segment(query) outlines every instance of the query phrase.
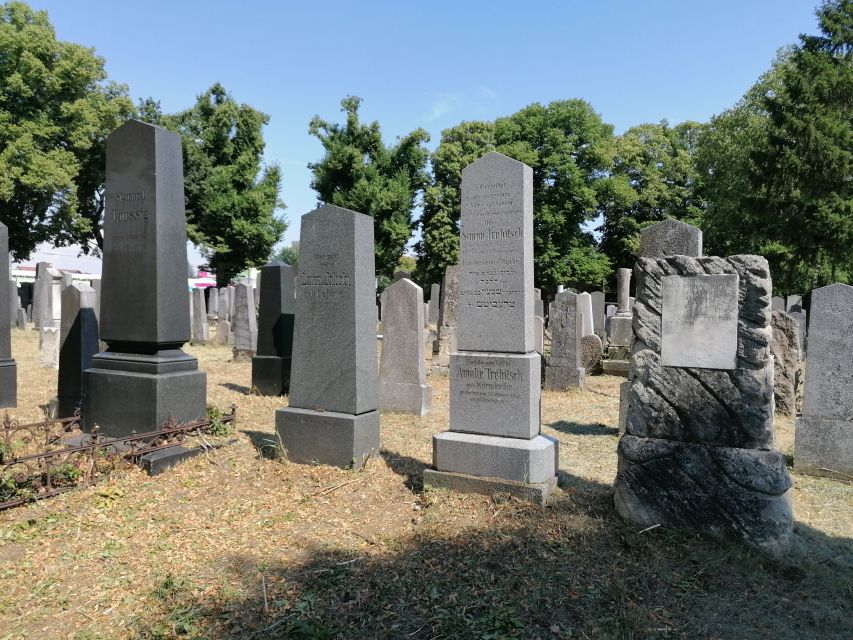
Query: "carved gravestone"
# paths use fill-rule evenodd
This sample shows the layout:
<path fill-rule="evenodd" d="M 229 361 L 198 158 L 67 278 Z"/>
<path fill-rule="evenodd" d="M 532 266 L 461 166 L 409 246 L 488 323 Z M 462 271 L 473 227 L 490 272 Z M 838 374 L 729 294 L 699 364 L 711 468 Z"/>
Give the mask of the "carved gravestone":
<path fill-rule="evenodd" d="M 17 385 L 17 367 L 11 353 L 11 321 L 9 309 L 0 309 L 0 407 L 16 407 Z M 0 223 L 0 304 L 8 304 L 10 300 L 9 290 L 10 286 L 9 267 L 8 228 L 4 224 Z"/>
<path fill-rule="evenodd" d="M 359 463 L 379 451 L 378 379 L 376 362 L 374 241 L 372 217 L 331 205 L 326 205 L 302 217 L 296 300 L 296 311 L 289 406 L 276 412 L 276 428 L 289 459 L 299 462 L 316 462 L 344 467 Z"/>
<path fill-rule="evenodd" d="M 591 292 L 593 330 L 594 333 L 600 337 L 605 336 L 605 294 L 600 291 Z"/>
<path fill-rule="evenodd" d="M 433 283 L 430 288 L 429 308 L 428 323 L 437 325 L 439 317 L 439 307 L 441 288 L 438 283 Z"/>
<path fill-rule="evenodd" d="M 92 367 L 92 358 L 99 351 L 98 330 L 98 323 L 94 312 L 95 292 L 92 287 L 85 285 L 70 285 L 62 291 L 62 319 L 60 332 L 57 418 L 70 417 L 81 407 L 83 399 L 83 372 Z"/>
<path fill-rule="evenodd" d="M 797 323 L 786 312 L 779 310 L 773 310 L 771 323 L 773 336 L 771 349 L 774 360 L 774 387 L 775 409 L 777 413 L 788 415 L 796 415 L 797 375 L 800 357 L 798 332 Z"/>
<path fill-rule="evenodd" d="M 432 408 L 432 388 L 426 383 L 426 368 L 424 356 L 422 289 L 410 280 L 402 278 L 386 289 L 386 305 L 383 323 L 384 329 L 379 374 L 379 397 L 381 410 L 414 414 L 422 417 Z"/>
<path fill-rule="evenodd" d="M 294 286 L 294 268 L 280 261 L 274 261 L 260 268 L 260 291 L 257 348 L 256 354 L 252 359 L 252 385 L 262 395 L 272 396 L 285 395 L 289 392 L 290 384 L 294 321 L 296 304 Z"/>
<path fill-rule="evenodd" d="M 83 428 L 89 431 L 96 423 L 107 436 L 118 436 L 155 430 L 172 415 L 180 422 L 194 421 L 206 415 L 206 374 L 198 370 L 197 360 L 180 349 L 190 338 L 189 303 L 187 292 L 187 256 L 181 140 L 178 135 L 156 126 L 130 119 L 107 138 L 103 266 L 100 318 L 100 339 L 107 344 L 107 351 L 94 355 L 91 369 L 84 371 Z"/>
<path fill-rule="evenodd" d="M 614 316 L 610 318 L 610 324 L 609 339 L 612 346 L 624 347 L 630 345 L 632 333 L 632 312 L 630 304 L 630 288 L 631 270 L 626 268 L 619 268 L 617 271 L 617 310 Z"/>
<path fill-rule="evenodd" d="M 634 309 L 634 346 L 631 358 L 630 400 L 627 405 L 626 432 L 619 442 L 615 500 L 619 514 L 643 527 L 659 524 L 697 529 L 708 534 L 742 540 L 748 544 L 777 554 L 793 541 L 789 478 L 783 456 L 773 449 L 773 365 L 771 353 L 770 303 L 771 281 L 766 259 L 756 256 L 736 256 L 728 258 L 674 256 L 656 259 L 642 258 L 636 263 L 637 297 Z"/>
<path fill-rule="evenodd" d="M 41 325 L 43 314 L 47 314 L 48 305 L 51 304 L 50 297 L 52 294 L 50 288 L 50 280 L 47 276 L 47 270 L 51 267 L 50 263 L 44 262 L 40 262 L 36 264 L 36 275 L 33 287 L 32 314 L 32 320 L 35 324 L 35 328 L 39 329 Z M 49 314 L 50 320 L 54 316 L 50 310 Z"/>
<path fill-rule="evenodd" d="M 603 345 L 601 338 L 595 334 L 584 336 L 581 340 L 581 364 L 584 370 L 585 374 L 592 375 L 600 373 L 602 369 Z"/>
<path fill-rule="evenodd" d="M 252 358 L 256 350 L 258 337 L 256 311 L 254 300 L 254 292 L 252 287 L 244 283 L 240 283 L 234 287 L 234 309 L 231 323 L 234 337 L 234 351 L 235 361 L 246 360 Z"/>
<path fill-rule="evenodd" d="M 208 316 L 211 318 L 217 318 L 219 310 L 219 290 L 215 287 L 211 287 L 207 289 L 208 293 L 207 305 L 208 311 Z"/>
<path fill-rule="evenodd" d="M 796 470 L 811 474 L 853 477 L 853 370 L 851 366 L 853 323 L 853 287 L 843 284 L 833 284 L 812 291 L 811 300 L 812 319 L 809 329 L 809 357 L 806 369 L 802 414 L 796 421 L 794 465 Z"/>
<path fill-rule="evenodd" d="M 209 327 L 204 293 L 204 289 L 197 287 L 191 291 L 192 301 L 191 300 L 192 333 L 192 344 L 205 344 L 209 339 Z"/>
<path fill-rule="evenodd" d="M 472 491 L 506 491 L 543 504 L 556 484 L 556 441 L 540 434 L 540 398 L 541 356 L 534 350 L 533 277 L 533 179 L 531 167 L 492 151 L 462 171 L 458 327 L 458 351 L 450 357 L 450 430 L 433 436 L 433 469 L 424 470 L 424 483 Z"/>
<path fill-rule="evenodd" d="M 450 356 L 457 348 L 457 312 L 459 300 L 459 267 L 455 265 L 446 268 L 441 288 L 439 319 L 437 330 L 438 336 L 434 349 L 433 367 L 446 370 L 449 364 Z"/>
<path fill-rule="evenodd" d="M 578 306 L 581 317 L 581 336 L 590 335 L 594 333 L 593 310 L 591 293 L 580 293 L 577 297 Z"/>
<path fill-rule="evenodd" d="M 546 367 L 544 388 L 548 390 L 564 390 L 584 387 L 585 373 L 581 358 L 581 320 L 578 305 L 578 295 L 564 290 L 555 297 L 551 330 L 552 339 L 551 354 Z"/>
<path fill-rule="evenodd" d="M 672 218 L 668 218 L 662 221 L 642 229 L 640 236 L 640 256 L 652 258 L 664 257 L 674 255 L 702 256 L 702 231 L 696 227 Z"/>

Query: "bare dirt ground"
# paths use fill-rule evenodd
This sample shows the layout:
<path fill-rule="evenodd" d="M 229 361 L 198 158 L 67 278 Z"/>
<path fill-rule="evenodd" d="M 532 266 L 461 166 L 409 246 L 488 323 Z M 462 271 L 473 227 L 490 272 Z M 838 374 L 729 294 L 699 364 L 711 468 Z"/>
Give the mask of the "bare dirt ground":
<path fill-rule="evenodd" d="M 591 377 L 585 392 L 542 393 L 543 432 L 560 440 L 563 489 L 544 511 L 508 498 L 464 495 L 422 487 L 419 474 L 431 461 L 431 435 L 448 427 L 447 378 L 431 377 L 434 411 L 423 419 L 393 413 L 382 415 L 382 455 L 358 471 L 292 464 L 259 454 L 275 451 L 274 413 L 287 399 L 251 395 L 250 363 L 234 363 L 228 347 L 187 347 L 208 374 L 208 402 L 224 410 L 238 404 L 237 442 L 152 479 L 137 470 L 119 473 L 99 485 L 0 513 L 0 639 L 105 638 L 845 638 L 853 638 L 853 483 L 793 474 L 797 545 L 786 558 L 774 560 L 733 545 L 661 528 L 643 532 L 619 519 L 612 506 L 612 482 L 615 477 L 619 378 Z M 41 420 L 40 406 L 56 393 L 56 371 L 38 367 L 37 333 L 13 331 L 13 351 L 18 363 L 19 407 L 9 413 L 23 420 Z M 792 419 L 777 419 L 778 448 L 793 455 Z"/>

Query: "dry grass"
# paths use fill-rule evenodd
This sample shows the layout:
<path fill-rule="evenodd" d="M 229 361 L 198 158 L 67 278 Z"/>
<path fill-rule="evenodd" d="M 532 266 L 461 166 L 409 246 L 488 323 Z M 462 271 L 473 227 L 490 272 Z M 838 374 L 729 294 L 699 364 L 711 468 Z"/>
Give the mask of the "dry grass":
<path fill-rule="evenodd" d="M 853 638 L 853 484 L 793 474 L 798 545 L 784 561 L 769 560 L 737 546 L 719 545 L 689 534 L 658 529 L 644 533 L 618 519 L 611 505 L 611 484 L 615 474 L 619 378 L 592 378 L 585 393 L 543 393 L 543 431 L 560 439 L 565 489 L 544 512 L 512 500 L 423 490 L 418 476 L 431 459 L 431 436 L 448 425 L 448 380 L 432 376 L 435 411 L 422 419 L 393 413 L 382 415 L 382 456 L 356 471 L 284 463 L 259 456 L 256 444 L 274 440 L 273 415 L 285 400 L 250 395 L 250 364 L 233 362 L 227 347 L 187 347 L 208 374 L 209 402 L 220 407 L 239 405 L 238 444 L 191 461 L 154 480 L 135 470 L 114 477 L 104 484 L 0 514 L 0 638 L 494 638 Z M 19 418 L 40 419 L 39 406 L 55 394 L 56 372 L 38 368 L 36 333 L 15 332 L 12 343 L 19 368 Z M 779 447 L 791 454 L 791 421 L 779 420 Z"/>

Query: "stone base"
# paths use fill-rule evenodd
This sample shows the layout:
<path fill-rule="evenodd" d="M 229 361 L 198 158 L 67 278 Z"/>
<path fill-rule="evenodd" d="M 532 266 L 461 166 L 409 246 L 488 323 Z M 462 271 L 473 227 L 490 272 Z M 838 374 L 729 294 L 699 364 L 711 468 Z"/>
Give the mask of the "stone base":
<path fill-rule="evenodd" d="M 408 413 L 423 416 L 430 412 L 432 408 L 432 388 L 428 385 L 410 384 L 387 382 L 380 381 L 379 388 L 380 410 L 392 412 Z"/>
<path fill-rule="evenodd" d="M 634 319 L 630 316 L 617 316 L 610 317 L 609 326 L 609 336 L 610 344 L 614 346 L 630 346 L 633 336 L 632 323 Z"/>
<path fill-rule="evenodd" d="M 375 455 L 379 452 L 380 440 L 380 416 L 377 410 L 358 415 L 287 407 L 276 411 L 276 429 L 288 457 L 291 461 L 299 463 L 319 463 L 347 468 L 360 465 L 365 458 Z"/>
<path fill-rule="evenodd" d="M 773 554 L 781 554 L 793 541 L 793 517 L 789 490 L 791 485 L 784 458 L 779 452 L 682 443 L 678 441 L 636 437 L 627 435 L 620 439 L 618 449 L 618 470 L 615 482 L 615 506 L 621 516 L 643 528 L 660 525 L 696 530 L 712 536 L 738 540 L 748 545 Z"/>
<path fill-rule="evenodd" d="M 198 447 L 194 448 L 189 448 L 182 446 L 177 446 L 159 450 L 141 456 L 139 463 L 143 470 L 147 472 L 149 476 L 159 475 L 183 461 L 203 453 L 203 449 Z"/>
<path fill-rule="evenodd" d="M 603 360 L 602 363 L 603 374 L 626 377 L 629 375 L 630 363 L 628 360 Z"/>
<path fill-rule="evenodd" d="M 0 407 L 17 407 L 17 367 L 14 359 L 2 359 L 0 362 Z"/>
<path fill-rule="evenodd" d="M 583 389 L 585 384 L 585 370 L 581 368 L 564 367 L 547 365 L 545 369 L 544 389 L 549 390 L 564 391 L 570 389 Z"/>
<path fill-rule="evenodd" d="M 93 368 L 83 371 L 83 431 L 90 432 L 96 423 L 107 437 L 118 437 L 157 430 L 172 415 L 180 422 L 194 421 L 206 416 L 206 374 L 197 369 L 197 360 L 179 350 L 168 350 L 152 355 L 129 354 L 106 352 L 93 356 Z"/>
<path fill-rule="evenodd" d="M 287 395 L 289 391 L 291 367 L 291 357 L 284 358 L 276 356 L 256 356 L 252 357 L 252 387 L 256 388 L 259 394 L 265 396 L 274 396 Z"/>
<path fill-rule="evenodd" d="M 514 497 L 534 503 L 544 507 L 553 491 L 557 489 L 557 480 L 556 476 L 543 483 L 535 484 L 528 484 L 495 478 L 485 478 L 458 473 L 444 472 L 426 468 L 423 472 L 423 484 L 438 488 L 445 488 L 459 492 L 483 494 L 483 495 L 508 494 Z"/>
<path fill-rule="evenodd" d="M 528 439 L 511 438 L 446 431 L 433 436 L 433 466 L 436 470 L 488 478 L 494 478 L 529 484 L 544 484 L 556 477 L 558 462 L 558 444 L 555 439 L 541 435 Z"/>
<path fill-rule="evenodd" d="M 795 422 L 794 470 L 801 473 L 831 477 L 845 476 L 847 480 L 853 478 L 853 422 L 837 419 L 800 416 Z"/>

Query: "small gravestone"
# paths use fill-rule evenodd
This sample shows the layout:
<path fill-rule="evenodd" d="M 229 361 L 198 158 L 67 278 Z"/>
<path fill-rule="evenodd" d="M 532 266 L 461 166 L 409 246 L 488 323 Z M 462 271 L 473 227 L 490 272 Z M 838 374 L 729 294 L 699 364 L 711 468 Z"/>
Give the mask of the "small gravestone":
<path fill-rule="evenodd" d="M 785 309 L 790 315 L 792 311 L 798 311 L 802 309 L 803 297 L 801 294 L 792 294 L 787 296 L 786 300 Z"/>
<path fill-rule="evenodd" d="M 771 304 L 773 311 L 779 311 L 786 312 L 786 307 L 784 298 L 780 296 L 773 296 Z"/>
<path fill-rule="evenodd" d="M 539 316 L 534 316 L 534 350 L 541 355 L 544 354 L 544 319 Z"/>
<path fill-rule="evenodd" d="M 361 464 L 364 459 L 379 452 L 378 373 L 376 363 L 374 238 L 372 217 L 331 205 L 326 205 L 302 217 L 289 406 L 276 411 L 276 428 L 288 457 L 296 462 L 329 464 L 344 467 Z"/>
<path fill-rule="evenodd" d="M 593 328 L 593 332 L 601 337 L 605 335 L 605 294 L 599 290 L 591 293 L 592 310 Z"/>
<path fill-rule="evenodd" d="M 508 492 L 542 504 L 556 486 L 556 441 L 540 434 L 540 401 L 541 357 L 535 350 L 534 334 L 533 247 L 533 175 L 531 167 L 493 151 L 465 168 L 462 173 L 461 198 L 458 329 L 458 351 L 450 356 L 450 430 L 433 436 L 433 469 L 424 470 L 424 484 L 481 492 Z"/>
<path fill-rule="evenodd" d="M 39 329 L 40 361 L 41 368 L 58 368 L 59 361 L 60 327 L 43 327 Z"/>
<path fill-rule="evenodd" d="M 215 343 L 219 345 L 225 345 L 229 344 L 231 333 L 231 326 L 229 321 L 224 319 L 220 319 L 217 324 Z"/>
<path fill-rule="evenodd" d="M 108 350 L 93 356 L 92 367 L 84 372 L 83 430 L 90 431 L 97 424 L 105 435 L 116 437 L 156 430 L 171 416 L 180 422 L 194 421 L 206 415 L 206 374 L 198 370 L 198 361 L 180 349 L 190 338 L 189 298 L 187 292 L 187 248 L 181 137 L 162 128 L 131 119 L 107 137 L 102 291 L 99 330 Z"/>
<path fill-rule="evenodd" d="M 40 262 L 36 264 L 36 274 L 33 286 L 33 291 L 31 321 L 35 323 L 35 328 L 40 328 L 42 314 L 42 310 L 48 303 L 47 299 L 50 294 L 49 286 L 45 286 L 46 282 L 45 278 L 47 269 L 51 267 L 50 263 L 44 262 Z"/>
<path fill-rule="evenodd" d="M 631 269 L 621 268 L 617 270 L 617 310 L 614 316 L 610 318 L 610 328 L 609 339 L 612 346 L 622 347 L 630 346 L 632 331 L 632 313 L 630 301 L 630 291 Z"/>
<path fill-rule="evenodd" d="M 15 325 L 17 329 L 25 330 L 29 329 L 28 328 L 27 312 L 23 308 L 19 308 L 17 314 L 16 321 Z"/>
<path fill-rule="evenodd" d="M 411 272 L 403 270 L 395 270 L 393 274 L 392 282 L 396 282 L 403 279 L 411 279 Z"/>
<path fill-rule="evenodd" d="M 658 525 L 697 529 L 707 534 L 731 538 L 777 554 L 793 541 L 790 483 L 783 456 L 773 449 L 773 364 L 771 352 L 770 272 L 766 260 L 760 256 L 690 257 L 682 255 L 664 258 L 640 258 L 636 264 L 637 288 L 629 394 L 625 430 L 618 447 L 619 466 L 615 486 L 615 501 L 618 514 L 643 528 Z M 678 355 L 670 351 L 678 345 Z"/>
<path fill-rule="evenodd" d="M 581 364 L 586 375 L 594 375 L 600 373 L 602 369 L 603 345 L 601 338 L 595 334 L 583 336 L 581 340 Z"/>
<path fill-rule="evenodd" d="M 432 388 L 426 383 L 426 368 L 424 357 L 422 289 L 410 280 L 402 278 L 386 289 L 386 309 L 383 322 L 384 329 L 379 374 L 379 398 L 381 410 L 414 414 L 422 417 L 432 408 Z"/>
<path fill-rule="evenodd" d="M 582 335 L 580 311 L 578 307 L 578 295 L 564 290 L 555 297 L 551 326 L 551 353 L 546 367 L 544 389 L 549 390 L 564 390 L 584 387 L 585 375 L 581 357 L 581 343 Z"/>
<path fill-rule="evenodd" d="M 192 344 L 205 344 L 209 339 L 209 328 L 204 293 L 204 289 L 197 287 L 191 291 L 192 301 L 191 307 L 192 315 Z"/>
<path fill-rule="evenodd" d="M 798 343 L 801 355 L 805 355 L 807 343 L 806 345 L 808 313 L 800 304 L 795 304 L 790 307 L 788 313 L 796 323 L 797 327 Z"/>
<path fill-rule="evenodd" d="M 230 320 L 230 296 L 229 287 L 223 287 L 219 289 L 219 295 L 218 318 L 220 320 Z"/>
<path fill-rule="evenodd" d="M 215 287 L 210 287 L 208 290 L 208 315 L 211 319 L 218 317 L 219 309 L 219 290 Z"/>
<path fill-rule="evenodd" d="M 773 310 L 771 323 L 773 336 L 771 349 L 774 360 L 774 391 L 775 407 L 777 414 L 792 415 L 796 414 L 797 374 L 799 366 L 800 354 L 798 343 L 798 332 L 797 323 L 786 312 L 779 310 Z"/>
<path fill-rule="evenodd" d="M 433 283 L 430 288 L 429 311 L 428 322 L 431 324 L 437 324 L 439 317 L 439 307 L 441 288 L 438 283 Z"/>
<path fill-rule="evenodd" d="M 459 301 L 459 267 L 455 265 L 446 268 L 441 288 L 440 310 L 437 331 L 438 336 L 434 348 L 433 369 L 440 371 L 446 371 L 450 360 L 450 355 L 457 350 L 457 313 Z"/>
<path fill-rule="evenodd" d="M 582 318 L 581 335 L 584 336 L 594 334 L 594 325 L 592 299 L 591 294 L 587 293 L 580 293 L 578 296 L 578 304 Z"/>
<path fill-rule="evenodd" d="M 12 278 L 9 283 L 9 313 L 10 325 L 14 327 L 17 317 L 18 311 L 21 305 L 21 301 L 18 292 L 18 288 L 16 280 Z"/>
<path fill-rule="evenodd" d="M 280 261 L 274 261 L 260 268 L 260 291 L 257 347 L 256 354 L 252 359 L 252 385 L 262 395 L 272 396 L 285 395 L 289 392 L 290 383 L 295 311 L 294 268 Z"/>
<path fill-rule="evenodd" d="M 240 283 L 234 287 L 235 302 L 232 320 L 232 329 L 234 336 L 234 357 L 235 361 L 247 360 L 253 357 L 257 344 L 257 322 L 253 288 L 244 283 Z"/>
<path fill-rule="evenodd" d="M 853 287 L 843 284 L 834 284 L 811 291 L 811 320 L 809 336 L 809 351 L 801 416 L 796 420 L 794 466 L 797 471 L 819 475 L 839 476 L 848 479 L 853 477 L 853 369 L 850 365 L 853 354 L 851 339 L 853 332 Z"/>
<path fill-rule="evenodd" d="M 62 319 L 60 333 L 58 387 L 58 403 L 57 418 L 71 417 L 81 407 L 83 398 L 83 371 L 92 367 L 92 358 L 99 351 L 98 326 L 94 311 L 95 291 L 91 286 L 71 284 L 62 291 Z"/>
<path fill-rule="evenodd" d="M 11 326 L 9 309 L 0 309 L 0 407 L 17 407 L 17 367 L 11 352 Z M 10 300 L 9 290 L 10 286 L 9 267 L 8 228 L 0 222 L 0 305 L 8 304 Z"/>
<path fill-rule="evenodd" d="M 235 310 L 236 298 L 236 290 L 234 285 L 230 285 L 227 287 L 228 295 L 228 314 L 227 319 L 233 323 Z"/>
<path fill-rule="evenodd" d="M 702 230 L 673 218 L 669 218 L 645 228 L 640 233 L 640 256 L 654 258 L 675 255 L 702 256 Z"/>

